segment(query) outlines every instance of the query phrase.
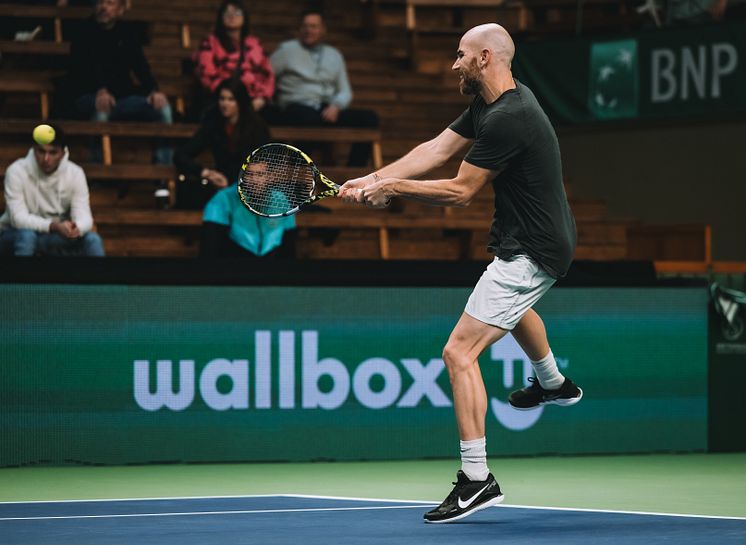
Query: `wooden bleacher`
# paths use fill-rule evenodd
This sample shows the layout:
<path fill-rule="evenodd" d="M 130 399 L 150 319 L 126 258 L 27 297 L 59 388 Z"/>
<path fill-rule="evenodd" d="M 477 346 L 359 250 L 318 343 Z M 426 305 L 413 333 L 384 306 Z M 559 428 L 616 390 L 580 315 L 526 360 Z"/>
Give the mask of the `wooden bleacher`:
<path fill-rule="evenodd" d="M 113 165 L 112 139 L 117 137 L 162 138 L 187 139 L 197 130 L 197 124 L 179 123 L 173 124 L 130 122 L 96 122 L 63 120 L 57 123 L 69 136 L 92 136 L 101 138 L 103 165 Z M 276 126 L 270 128 L 271 137 L 277 141 L 290 142 L 307 141 L 331 143 L 340 142 L 344 143 L 367 142 L 372 145 L 372 160 L 374 168 L 380 168 L 383 162 L 381 148 L 381 133 L 379 129 L 361 128 L 333 127 L 329 128 Z M 38 122 L 30 120 L 5 119 L 0 127 L 0 135 L 13 135 L 22 136 L 30 134 Z"/>
<path fill-rule="evenodd" d="M 159 22 L 173 23 L 179 26 L 181 43 L 183 48 L 188 49 L 192 47 L 191 38 L 191 27 L 193 23 L 213 24 L 215 16 L 215 10 L 201 2 L 196 9 L 192 8 L 187 11 L 151 7 L 146 5 L 137 6 L 126 11 L 125 20 L 150 23 Z M 91 9 L 86 6 L 67 6 L 63 7 L 53 6 L 14 4 L 0 4 L 0 17 L 13 18 L 34 18 L 39 20 L 48 19 L 53 20 L 54 36 L 54 43 L 61 43 L 65 41 L 65 34 L 63 30 L 63 21 L 78 21 L 90 17 Z"/>
<path fill-rule="evenodd" d="M 377 5 L 376 14 L 382 24 L 404 26 L 408 41 L 404 54 L 415 69 L 427 73 L 437 73 L 448 67 L 440 53 L 444 47 L 451 53 L 458 38 L 467 29 L 487 21 L 498 21 L 513 35 L 521 38 L 534 39 L 551 35 L 569 35 L 602 29 L 620 31 L 641 26 L 643 20 L 627 2 L 609 0 L 380 0 L 374 0 Z"/>
<path fill-rule="evenodd" d="M 347 0 L 326 0 L 329 41 L 344 51 L 355 95 L 355 106 L 375 109 L 382 120 L 381 130 L 274 127 L 273 138 L 285 141 L 325 141 L 346 145 L 353 141 L 370 141 L 374 147 L 374 167 L 397 158 L 420 142 L 435 135 L 463 110 L 468 101 L 454 92 L 454 82 L 444 78 L 441 69 L 418 72 L 407 69 L 409 32 L 436 40 L 433 54 L 439 56 L 437 67 L 450 64 L 456 36 L 488 10 L 503 9 L 509 30 L 540 33 L 548 29 L 573 28 L 575 0 L 541 0 L 537 2 L 495 1 L 491 7 L 468 5 L 486 2 L 432 2 L 405 0 L 378 0 L 378 28 L 374 40 L 359 36 L 363 11 Z M 189 256 L 197 254 L 201 212 L 154 209 L 153 186 L 169 179 L 178 192 L 174 168 L 149 165 L 151 140 L 156 135 L 180 140 L 192 134 L 196 126 L 187 124 L 59 122 L 76 142 L 72 158 L 84 166 L 91 184 L 91 200 L 96 222 L 110 255 L 160 255 Z M 443 209 L 410 202 L 397 204 L 386 210 L 371 210 L 327 198 L 318 209 L 297 216 L 299 230 L 298 257 L 313 259 L 345 259 L 368 258 L 395 259 L 486 259 L 486 237 L 493 210 L 491 188 L 486 188 L 467 209 Z M 0 129 L 2 169 L 28 149 L 28 135 L 39 120 L 47 118 L 54 91 L 53 79 L 61 74 L 59 66 L 69 52 L 68 24 L 87 16 L 87 8 L 32 7 L 0 4 L 0 16 L 44 17 L 54 22 L 54 35 L 32 42 L 0 41 L 4 61 L 0 73 L 0 93 L 7 97 Z M 146 24 L 150 40 L 146 52 L 158 81 L 177 106 L 188 101 L 189 65 L 195 45 L 210 30 L 219 0 L 170 0 L 133 1 L 126 18 Z M 648 232 L 644 237 L 659 237 L 663 246 L 638 246 L 640 227 L 636 221 L 610 219 L 604 202 L 570 196 L 578 224 L 579 242 L 576 258 L 605 260 L 632 258 L 644 250 L 654 257 L 689 260 L 691 247 L 702 247 L 707 239 L 705 226 L 663 228 L 659 234 Z M 298 5 L 290 0 L 252 3 L 252 28 L 269 50 L 292 34 L 297 22 Z M 84 153 L 91 138 L 100 138 L 104 160 L 102 165 L 86 164 Z M 339 182 L 364 172 L 321 164 L 322 171 Z M 452 175 L 459 163 L 454 162 L 435 173 L 440 176 Z M 606 1 L 585 1 L 587 15 Z M 687 253 L 682 253 L 676 235 L 686 238 Z M 410 30 L 408 9 L 415 22 Z"/>

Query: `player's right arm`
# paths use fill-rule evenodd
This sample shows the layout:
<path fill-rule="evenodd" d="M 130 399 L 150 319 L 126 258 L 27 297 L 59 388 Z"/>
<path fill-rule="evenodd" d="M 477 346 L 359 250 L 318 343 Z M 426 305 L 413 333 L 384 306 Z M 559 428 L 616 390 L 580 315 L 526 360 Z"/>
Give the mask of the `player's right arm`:
<path fill-rule="evenodd" d="M 347 181 L 342 187 L 339 196 L 346 200 L 356 201 L 357 190 L 384 178 L 405 178 L 409 179 L 421 177 L 436 168 L 443 165 L 452 157 L 463 150 L 472 143 L 472 139 L 467 139 L 447 127 L 443 132 L 433 139 L 417 146 L 400 159 L 370 174 L 363 177 Z"/>

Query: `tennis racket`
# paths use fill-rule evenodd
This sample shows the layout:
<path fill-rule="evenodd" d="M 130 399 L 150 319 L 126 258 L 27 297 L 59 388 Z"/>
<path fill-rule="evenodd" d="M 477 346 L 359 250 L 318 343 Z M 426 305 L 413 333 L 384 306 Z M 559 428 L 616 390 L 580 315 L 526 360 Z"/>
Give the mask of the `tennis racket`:
<path fill-rule="evenodd" d="M 295 214 L 304 206 L 324 198 L 337 195 L 340 187 L 321 173 L 310 158 L 304 152 L 290 145 L 279 143 L 270 143 L 260 147 L 253 151 L 242 166 L 238 183 L 238 194 L 242 203 L 253 213 L 265 217 L 280 217 Z"/>

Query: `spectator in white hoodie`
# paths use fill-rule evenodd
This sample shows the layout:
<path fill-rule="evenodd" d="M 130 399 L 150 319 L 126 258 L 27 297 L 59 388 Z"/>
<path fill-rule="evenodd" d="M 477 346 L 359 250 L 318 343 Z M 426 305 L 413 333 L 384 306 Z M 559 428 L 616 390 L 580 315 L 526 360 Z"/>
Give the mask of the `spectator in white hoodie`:
<path fill-rule="evenodd" d="M 35 142 L 25 158 L 18 159 L 6 169 L 4 187 L 6 210 L 0 219 L 0 253 L 18 256 L 51 255 L 56 256 L 104 256 L 103 244 L 98 234 L 92 231 L 93 221 L 90 208 L 88 187 L 84 171 L 69 159 L 64 132 L 58 127 L 54 127 L 55 137 L 51 144 L 41 145 Z"/>

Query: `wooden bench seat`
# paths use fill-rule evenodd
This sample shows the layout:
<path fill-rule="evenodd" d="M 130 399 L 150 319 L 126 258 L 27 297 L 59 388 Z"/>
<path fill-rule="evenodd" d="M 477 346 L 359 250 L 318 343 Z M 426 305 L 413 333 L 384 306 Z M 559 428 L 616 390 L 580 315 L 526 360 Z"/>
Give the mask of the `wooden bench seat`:
<path fill-rule="evenodd" d="M 79 163 L 86 174 L 90 189 L 90 201 L 92 207 L 117 207 L 123 210 L 130 209 L 151 209 L 154 205 L 154 188 L 166 186 L 170 191 L 171 205 L 176 202 L 183 183 L 176 168 L 172 166 L 127 164 L 117 165 L 108 165 Z M 324 169 L 328 176 L 341 184 L 345 181 L 365 174 L 367 170 L 356 167 L 339 167 L 331 166 Z M 325 208 L 332 210 L 348 210 L 355 206 L 344 203 L 340 200 L 326 200 Z M 4 205 L 1 180 L 8 165 L 4 163 L 0 165 L 0 214 Z"/>
<path fill-rule="evenodd" d="M 160 123 L 134 122 L 98 122 L 61 120 L 56 123 L 70 135 L 87 136 L 100 136 L 102 140 L 102 152 L 104 165 L 112 165 L 112 137 L 187 138 L 194 134 L 198 126 L 194 124 L 178 123 L 169 125 Z M 383 163 L 381 144 L 381 133 L 379 129 L 335 127 L 300 127 L 279 126 L 269 128 L 273 139 L 284 142 L 299 142 L 303 141 L 337 143 L 370 142 L 372 146 L 372 159 L 374 168 L 380 168 Z M 31 120 L 7 119 L 0 126 L 0 134 L 19 135 L 29 135 L 38 122 Z"/>
<path fill-rule="evenodd" d="M 0 40 L 0 53 L 7 54 L 58 57 L 70 55 L 70 42 L 38 41 L 26 41 Z M 180 47 L 146 46 L 144 48 L 145 56 L 150 60 L 163 58 L 181 60 L 191 60 L 194 52 L 192 49 L 187 49 Z"/>
<path fill-rule="evenodd" d="M 491 219 L 492 195 L 486 189 L 468 208 L 420 210 L 405 206 L 402 212 L 366 210 L 331 199 L 320 203 L 332 213 L 305 213 L 298 216 L 298 228 L 308 230 L 336 229 L 348 236 L 348 232 L 368 233 L 360 237 L 370 237 L 379 257 L 386 259 L 406 254 L 400 247 L 401 235 L 419 230 L 427 240 L 443 238 L 443 232 L 454 233 L 447 241 L 452 246 L 451 255 L 461 258 L 481 256 Z M 647 240 L 651 232 L 635 230 L 635 225 L 627 221 L 605 222 L 606 209 L 603 201 L 572 201 L 577 216 L 579 238 L 578 257 L 602 259 L 621 259 L 638 255 L 633 252 L 628 255 L 630 244 L 628 234 L 632 233 L 632 240 Z M 130 225 L 152 228 L 150 234 L 155 236 L 159 229 L 197 228 L 202 220 L 200 212 L 119 209 L 116 213 L 104 208 L 96 210 L 96 222 L 109 227 Z M 197 129 L 195 125 L 164 125 L 152 123 L 105 123 L 62 121 L 61 125 L 72 135 L 92 136 L 100 135 L 104 141 L 113 137 L 146 137 L 159 136 L 181 138 L 189 137 Z M 177 174 L 174 168 L 154 165 L 106 164 L 84 166 L 90 180 L 173 180 Z M 309 128 L 277 127 L 272 129 L 273 137 L 279 140 L 367 141 L 380 135 L 379 131 L 364 129 Z M 690 255 L 680 250 L 692 244 L 703 246 L 702 228 L 695 226 L 683 241 L 678 241 L 673 253 L 648 253 L 652 257 L 686 258 Z M 36 122 L 28 120 L 8 120 L 0 125 L 0 134 L 28 135 Z M 362 174 L 361 169 L 321 168 L 329 176 L 337 182 Z M 347 247 L 333 252 L 325 247 L 321 255 L 334 256 L 352 249 L 356 242 L 350 241 Z M 673 236 L 662 226 L 659 237 Z M 418 245 L 413 239 L 406 248 Z M 117 202 L 108 197 L 107 203 Z M 430 230 L 436 235 L 427 235 Z"/>
<path fill-rule="evenodd" d="M 656 272 L 660 275 L 681 275 L 746 274 L 746 262 L 732 261 L 713 261 L 712 256 L 711 227 L 707 225 L 681 225 L 677 226 L 636 226 L 630 230 L 631 246 L 630 251 L 632 258 L 645 259 L 653 259 Z"/>
<path fill-rule="evenodd" d="M 24 41 L 0 40 L 0 51 L 3 55 L 10 54 L 29 55 L 52 56 L 62 56 L 69 55 L 70 48 L 70 44 L 66 42 L 60 43 L 49 41 Z"/>
<path fill-rule="evenodd" d="M 455 9 L 460 10 L 466 8 L 489 8 L 494 9 L 495 13 L 506 6 L 504 0 L 405 0 L 405 23 L 409 41 L 409 57 L 413 66 L 417 69 L 419 52 L 419 35 L 423 33 L 434 34 L 459 35 L 464 33 L 463 25 L 454 26 L 448 25 L 426 26 L 417 20 L 417 8 L 431 7 Z"/>
<path fill-rule="evenodd" d="M 204 3 L 195 3 L 181 9 L 163 5 L 159 6 L 142 0 L 126 10 L 122 20 L 133 22 L 155 24 L 167 23 L 178 26 L 179 30 L 180 45 L 181 49 L 191 49 L 193 45 L 192 36 L 195 27 L 201 31 L 212 28 L 215 20 L 217 6 Z M 78 21 L 91 17 L 92 9 L 87 6 L 42 6 L 30 5 L 19 3 L 0 4 L 0 17 L 32 18 L 39 21 L 48 20 L 53 21 L 55 42 L 62 43 L 65 39 L 62 21 Z M 275 28 L 282 30 L 293 28 L 296 20 L 295 16 L 280 7 L 270 5 L 264 6 L 252 6 L 252 17 L 258 16 L 265 34 L 268 29 Z"/>
<path fill-rule="evenodd" d="M 400 246 L 410 240 L 413 247 L 420 243 L 435 251 L 439 242 L 453 246 L 453 259 L 483 259 L 486 245 L 486 237 L 492 219 L 488 217 L 479 218 L 449 217 L 434 210 L 432 214 L 413 214 L 399 213 L 388 210 L 373 210 L 345 204 L 338 201 L 326 200 L 320 204 L 335 202 L 340 204 L 337 209 L 327 212 L 308 210 L 296 216 L 301 241 L 305 241 L 313 248 L 314 232 L 336 231 L 349 240 L 358 237 L 375 242 L 376 253 L 380 259 L 402 258 Z M 157 227 L 167 230 L 174 228 L 192 229 L 201 226 L 202 211 L 105 208 L 94 208 L 94 216 L 97 225 L 105 227 L 118 227 L 126 230 L 127 226 L 142 227 Z M 578 222 L 579 242 L 575 258 L 586 259 L 625 259 L 627 255 L 626 231 L 631 225 L 623 222 Z M 335 251 L 326 249 L 326 257 L 353 258 L 359 257 L 349 248 Z M 410 258 L 426 258 L 425 255 L 415 254 Z"/>
<path fill-rule="evenodd" d="M 457 94 L 451 93 L 444 94 L 439 86 L 430 81 L 411 80 L 389 84 L 390 80 L 379 82 L 368 81 L 365 85 L 360 86 L 353 84 L 356 89 L 355 95 L 357 103 L 379 110 L 381 106 L 416 102 L 426 107 L 426 104 L 438 107 L 445 104 L 463 107 L 468 102 Z M 54 80 L 64 76 L 64 72 L 51 70 L 24 71 L 4 69 L 0 73 L 0 93 L 34 94 L 39 96 L 39 115 L 41 119 L 47 119 L 49 115 L 50 99 L 56 90 Z M 169 97 L 176 112 L 182 115 L 186 114 L 187 104 L 191 102 L 195 81 L 192 75 L 158 77 L 159 89 Z"/>
<path fill-rule="evenodd" d="M 40 103 L 40 119 L 45 120 L 49 117 L 50 96 L 56 91 L 54 80 L 65 76 L 65 71 L 49 71 L 41 70 L 29 71 L 9 70 L 0 70 L 0 93 L 31 93 L 39 95 Z M 173 100 L 174 106 L 179 113 L 184 114 L 186 107 L 185 91 L 188 91 L 193 81 L 192 77 L 182 77 L 176 78 L 162 78 L 159 82 L 159 89 Z"/>
<path fill-rule="evenodd" d="M 196 227 L 201 225 L 202 221 L 202 211 L 180 210 L 170 210 L 140 209 L 136 210 L 128 209 L 111 208 L 109 209 L 93 209 L 95 221 L 97 225 L 109 225 L 126 226 L 130 225 L 167 226 Z"/>
<path fill-rule="evenodd" d="M 471 27 L 487 20 L 498 20 L 512 34 L 530 34 L 537 35 L 555 32 L 580 34 L 586 24 L 598 27 L 628 23 L 631 17 L 637 17 L 633 10 L 628 10 L 625 3 L 611 0 L 404 0 L 405 16 L 405 27 L 409 38 L 408 53 L 411 64 L 420 71 L 434 73 L 443 68 L 437 64 L 425 62 L 420 59 L 423 48 L 419 40 L 420 35 L 458 37 Z M 595 15 L 611 8 L 616 14 L 612 17 L 596 17 Z M 418 17 L 417 12 L 426 9 L 430 17 Z"/>
<path fill-rule="evenodd" d="M 45 120 L 49 117 L 50 96 L 54 94 L 57 89 L 54 80 L 65 76 L 65 71 L 47 71 L 41 70 L 33 71 L 1 70 L 0 75 L 0 93 L 30 93 L 39 95 L 40 111 L 40 119 Z M 159 82 L 159 89 L 172 99 L 175 110 L 184 116 L 186 108 L 186 95 L 194 80 L 190 75 L 174 78 L 161 78 Z"/>
<path fill-rule="evenodd" d="M 51 75 L 47 74 L 27 73 L 15 73 L 9 74 L 4 71 L 0 76 L 0 93 L 29 93 L 38 94 L 39 98 L 39 107 L 40 119 L 45 120 L 49 117 L 50 109 L 50 96 L 55 90 Z"/>
<path fill-rule="evenodd" d="M 215 11 L 209 8 L 203 9 L 173 10 L 143 6 L 139 6 L 126 11 L 123 20 L 151 23 L 156 22 L 166 22 L 180 25 L 181 33 L 181 47 L 186 48 L 191 48 L 191 23 L 200 22 L 207 24 L 213 24 L 215 16 Z M 89 6 L 38 6 L 19 4 L 0 4 L 0 17 L 13 17 L 32 18 L 38 20 L 52 19 L 54 26 L 54 39 L 57 44 L 64 41 L 62 20 L 83 20 L 91 16 L 92 10 Z"/>
<path fill-rule="evenodd" d="M 706 263 L 712 263 L 711 246 L 711 227 L 698 224 L 686 224 L 682 225 L 635 225 L 629 228 L 630 259 L 646 259 L 662 261 L 688 261 Z"/>
<path fill-rule="evenodd" d="M 176 175 L 176 171 L 175 167 L 167 165 L 137 165 L 133 164 L 107 165 L 91 163 L 79 163 L 89 180 L 114 180 L 147 181 L 173 179 Z M 0 164 L 0 177 L 4 176 L 7 164 Z"/>

